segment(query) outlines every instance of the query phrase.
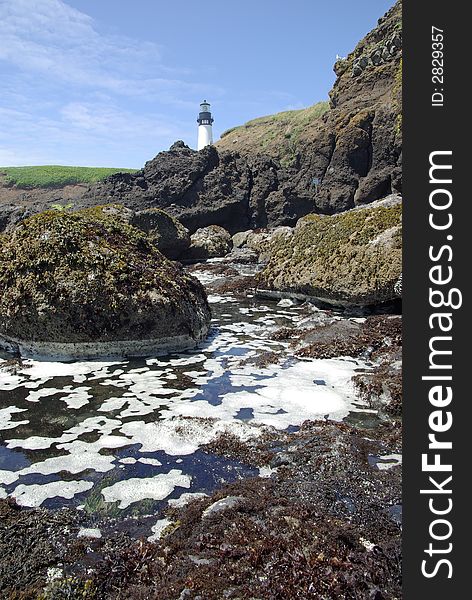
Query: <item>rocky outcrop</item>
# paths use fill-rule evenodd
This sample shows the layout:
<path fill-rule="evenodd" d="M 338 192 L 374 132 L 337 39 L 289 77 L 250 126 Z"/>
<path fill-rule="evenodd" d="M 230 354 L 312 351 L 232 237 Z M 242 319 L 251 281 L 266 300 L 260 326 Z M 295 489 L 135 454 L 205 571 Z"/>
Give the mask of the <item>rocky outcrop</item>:
<path fill-rule="evenodd" d="M 379 199 L 393 192 L 401 192 L 401 159 L 402 145 L 401 122 L 402 43 L 401 0 L 399 0 L 346 58 L 338 61 L 334 66 L 337 79 L 330 93 L 330 108 L 320 115 L 319 105 L 298 111 L 290 111 L 252 121 L 225 134 L 217 144 L 218 149 L 251 152 L 263 152 L 296 169 L 291 188 L 297 196 L 312 200 L 314 212 L 331 214 Z"/>
<path fill-rule="evenodd" d="M 236 152 L 218 152 L 215 147 L 209 146 L 198 152 L 191 149 L 182 142 L 176 142 L 168 151 L 159 153 L 153 160 L 147 162 L 142 170 L 134 174 L 123 173 L 114 175 L 91 187 L 79 203 L 79 207 L 91 206 L 100 202 L 118 202 L 136 211 L 152 208 L 160 208 L 175 217 L 193 233 L 198 229 L 212 225 L 221 225 L 233 233 L 246 229 L 284 224 L 294 225 L 297 219 L 313 210 L 313 203 L 304 192 L 293 189 L 291 179 L 296 171 L 292 169 L 284 169 L 269 156 L 244 156 Z"/>
<path fill-rule="evenodd" d="M 118 173 L 90 187 L 74 203 L 74 209 L 106 203 L 121 203 L 136 212 L 152 208 L 163 209 L 178 220 L 193 233 L 200 228 L 216 224 L 224 227 L 232 233 L 262 227 L 293 226 L 300 217 L 310 213 L 335 214 L 401 191 L 402 136 L 401 131 L 401 65 L 402 47 L 401 0 L 395 4 L 346 59 L 339 60 L 334 67 L 337 78 L 330 95 L 329 109 L 323 103 L 300 111 L 290 111 L 268 118 L 257 119 L 243 127 L 248 132 L 242 143 L 237 128 L 224 136 L 216 147 L 209 146 L 198 152 L 179 142 L 146 163 L 143 169 L 134 173 Z M 4 215 L 0 214 L 0 225 L 19 219 L 14 202 Z M 47 206 L 36 203 L 28 208 L 34 212 L 44 210 Z"/>
<path fill-rule="evenodd" d="M 311 215 L 300 219 L 292 236 L 279 236 L 271 243 L 269 262 L 259 277 L 259 286 L 271 292 L 307 296 L 327 304 L 346 306 L 364 306 L 375 305 L 394 300 L 397 296 L 395 287 L 401 272 L 401 223 L 402 207 L 398 199 L 390 199 L 385 202 L 377 202 L 374 206 L 356 209 L 334 216 Z"/>
<path fill-rule="evenodd" d="M 131 356 L 192 347 L 205 336 L 209 328 L 210 312 L 202 285 L 162 255 L 144 233 L 126 223 L 114 207 L 97 207 L 77 212 L 48 211 L 25 220 L 9 234 L 0 237 L 0 345 L 23 354 L 72 359 L 105 356 Z"/>
<path fill-rule="evenodd" d="M 271 243 L 277 238 L 290 236 L 293 232 L 293 228 L 286 226 L 271 228 L 264 228 L 239 232 L 232 237 L 234 249 L 242 251 L 243 250 L 251 251 L 256 255 L 258 262 L 265 262 L 269 257 Z"/>
<path fill-rule="evenodd" d="M 8 230 L 13 228 L 24 219 L 28 217 L 30 213 L 27 207 L 18 204 L 8 203 L 2 203 L 0 206 L 0 232 Z"/>
<path fill-rule="evenodd" d="M 180 142 L 147 163 L 142 171 L 135 174 L 118 174 L 92 188 L 88 195 L 96 200 L 119 201 L 131 207 L 158 206 L 170 212 L 192 231 L 210 224 L 219 224 L 229 229 L 232 233 L 251 228 L 294 224 L 299 217 L 312 212 L 333 214 L 367 203 L 401 190 L 401 4 L 400 0 L 379 22 L 378 26 L 365 37 L 348 57 L 335 63 L 337 79 L 330 94 L 330 108 L 324 112 L 313 107 L 304 115 L 291 117 L 289 112 L 278 115 L 275 123 L 289 121 L 288 127 L 279 130 L 284 143 L 260 147 L 264 127 L 274 127 L 274 120 L 258 119 L 247 129 L 254 139 L 253 152 L 248 141 L 240 142 L 238 128 L 224 136 L 216 148 L 208 147 L 199 152 L 192 151 Z"/>
<path fill-rule="evenodd" d="M 393 192 L 401 192 L 401 158 L 402 146 L 401 123 L 401 39 L 402 34 L 401 15 L 401 0 L 379 21 L 378 26 L 363 39 L 346 59 L 338 61 L 334 66 L 337 79 L 330 93 L 330 110 L 321 117 L 321 124 L 316 135 L 300 145 L 299 152 L 301 162 L 297 185 L 310 178 L 317 182 L 314 200 L 317 212 L 330 214 L 352 208 L 356 205 L 372 202 Z"/>
<path fill-rule="evenodd" d="M 188 231 L 178 220 L 159 209 L 149 209 L 135 212 L 130 219 L 130 223 L 134 226 L 147 234 L 151 242 L 167 257 L 174 260 L 178 259 L 190 246 L 190 236 Z"/>
<path fill-rule="evenodd" d="M 211 258 L 223 257 L 231 251 L 232 247 L 232 242 L 231 235 L 223 228 L 217 225 L 212 225 L 207 227 L 198 229 L 191 237 L 191 244 L 187 251 L 183 254 L 182 259 L 193 260 L 203 260 Z"/>

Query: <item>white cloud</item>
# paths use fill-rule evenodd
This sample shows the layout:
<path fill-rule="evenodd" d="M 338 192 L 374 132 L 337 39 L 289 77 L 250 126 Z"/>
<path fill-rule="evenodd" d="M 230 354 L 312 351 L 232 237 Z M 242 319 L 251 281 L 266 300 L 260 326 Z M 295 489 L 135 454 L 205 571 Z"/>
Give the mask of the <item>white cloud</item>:
<path fill-rule="evenodd" d="M 92 18 L 59 0 L 7 0 L 0 4 L 0 59 L 22 71 L 62 81 L 69 85 L 108 90 L 113 93 L 155 99 L 158 94 L 160 102 L 182 102 L 181 93 L 197 93 L 209 87 L 174 77 L 178 73 L 189 74 L 188 70 L 174 69 L 162 63 L 161 47 L 153 42 L 137 40 L 121 35 L 101 34 Z M 222 90 L 213 90 L 218 94 Z"/>
<path fill-rule="evenodd" d="M 0 144 L 0 166 L 8 166 L 26 164 L 73 164 L 85 166 L 140 167 L 160 150 L 168 147 L 177 139 L 191 140 L 195 137 L 192 124 L 174 121 L 170 122 L 160 113 L 136 114 L 112 103 L 92 102 L 88 103 L 72 102 L 62 106 L 55 118 L 39 117 L 26 111 L 0 108 L 0 129 L 3 138 Z"/>
<path fill-rule="evenodd" d="M 193 74 L 188 70 L 165 65 L 162 58 L 163 50 L 157 43 L 101 32 L 99 23 L 61 0 L 0 0 L 0 77 L 2 81 L 0 111 L 0 165 L 59 163 L 140 167 L 143 163 L 177 139 L 184 139 L 191 145 L 196 134 L 194 119 L 197 102 L 201 95 L 220 96 L 224 90 L 192 81 Z"/>

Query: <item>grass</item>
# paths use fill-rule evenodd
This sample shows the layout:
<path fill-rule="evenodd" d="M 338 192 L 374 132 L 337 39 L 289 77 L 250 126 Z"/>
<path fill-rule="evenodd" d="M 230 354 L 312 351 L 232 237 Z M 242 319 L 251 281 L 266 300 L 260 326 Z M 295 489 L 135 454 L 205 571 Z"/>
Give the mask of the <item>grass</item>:
<path fill-rule="evenodd" d="M 320 102 L 312 106 L 304 109 L 286 111 L 270 115 L 257 118 L 249 121 L 243 125 L 238 127 L 234 127 L 222 133 L 220 138 L 223 138 L 230 133 L 263 125 L 270 126 L 285 125 L 297 129 L 301 128 L 322 115 L 328 108 L 328 102 Z"/>
<path fill-rule="evenodd" d="M 0 167 L 0 178 L 5 185 L 12 186 L 14 185 L 21 188 L 57 188 L 74 184 L 88 184 L 97 182 L 112 174 L 120 172 L 135 172 L 135 169 L 126 169 L 99 167 L 82 167 L 51 165 L 44 166 L 4 167 Z"/>
<path fill-rule="evenodd" d="M 289 166 L 295 162 L 300 142 L 304 138 L 309 139 L 313 129 L 316 129 L 319 119 L 329 108 L 328 102 L 321 102 L 304 109 L 286 111 L 254 119 L 241 126 L 231 128 L 223 133 L 217 147 L 222 149 L 255 152 L 262 152 L 280 160 L 281 164 Z"/>

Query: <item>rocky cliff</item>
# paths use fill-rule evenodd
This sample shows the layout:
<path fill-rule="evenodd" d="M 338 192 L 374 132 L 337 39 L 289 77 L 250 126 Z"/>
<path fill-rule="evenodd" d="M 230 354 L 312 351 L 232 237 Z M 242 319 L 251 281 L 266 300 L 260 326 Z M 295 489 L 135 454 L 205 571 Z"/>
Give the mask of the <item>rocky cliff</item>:
<path fill-rule="evenodd" d="M 337 78 L 332 90 L 328 109 L 321 104 L 302 111 L 293 111 L 253 121 L 224 135 L 215 147 L 197 153 L 179 143 L 146 164 L 144 170 L 136 175 L 116 175 L 91 190 L 91 197 L 124 202 L 154 204 L 168 208 L 191 230 L 210 224 L 221 224 L 233 231 L 247 228 L 293 224 L 297 218 L 311 212 L 332 214 L 379 199 L 393 192 L 401 192 L 401 64 L 402 46 L 401 1 L 398 1 L 347 58 L 338 61 L 334 67 Z"/>
<path fill-rule="evenodd" d="M 146 163 L 143 169 L 135 173 L 120 173 L 90 187 L 73 206 L 78 208 L 111 202 L 119 202 L 134 210 L 162 208 L 178 219 L 192 232 L 209 225 L 222 225 L 232 233 L 253 228 L 295 224 L 298 218 L 310 213 L 334 214 L 401 191 L 401 0 L 395 4 L 346 59 L 340 60 L 334 66 L 337 78 L 330 95 L 329 107 L 322 103 L 301 111 L 293 111 L 259 119 L 228 132 L 217 145 L 198 152 L 179 142 Z M 0 226 L 18 218 L 18 207 L 11 203 L 6 214 L 0 210 Z M 27 208 L 29 212 L 37 212 L 48 207 L 38 202 Z"/>
<path fill-rule="evenodd" d="M 377 27 L 362 39 L 351 54 L 333 65 L 337 78 L 330 95 L 329 109 L 320 103 L 309 108 L 260 118 L 227 131 L 216 145 L 219 151 L 262 152 L 279 160 L 281 164 L 297 167 L 294 186 L 297 191 L 302 190 L 313 200 L 316 212 L 333 213 L 381 198 L 392 192 L 401 192 L 401 67 L 402 45 L 401 0 L 379 21 Z"/>

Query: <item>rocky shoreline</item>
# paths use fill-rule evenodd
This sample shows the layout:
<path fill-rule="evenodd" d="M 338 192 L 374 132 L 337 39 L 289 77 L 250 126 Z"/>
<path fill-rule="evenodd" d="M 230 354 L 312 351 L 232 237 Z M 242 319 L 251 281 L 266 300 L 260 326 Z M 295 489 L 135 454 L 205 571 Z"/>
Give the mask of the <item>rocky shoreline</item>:
<path fill-rule="evenodd" d="M 159 515 L 154 542 L 133 539 L 119 520 L 68 509 L 58 511 L 20 508 L 10 499 L 0 501 L 4 526 L 0 530 L 0 547 L 3 557 L 2 593 L 9 598 L 94 598 L 154 598 L 158 599 L 285 598 L 400 598 L 401 516 L 401 417 L 394 392 L 401 349 L 401 319 L 397 314 L 340 319 L 337 311 L 327 311 L 299 326 L 295 324 L 273 331 L 272 338 L 287 340 L 287 355 L 310 361 L 339 356 L 361 356 L 373 366 L 358 375 L 360 390 L 367 390 L 373 419 L 348 420 L 341 424 L 326 420 L 305 423 L 295 432 L 266 429 L 261 435 L 244 442 L 227 432 L 201 448 L 207 454 L 234 460 L 260 472 L 259 476 L 224 485 L 208 496 L 192 499 L 185 506 L 171 506 Z M 254 278 L 240 275 L 236 264 L 221 260 L 190 265 L 190 272 L 217 275 L 206 285 L 209 293 L 227 294 L 231 297 L 252 297 Z M 284 356 L 258 353 L 248 360 L 255 366 L 283 361 Z"/>
<path fill-rule="evenodd" d="M 334 65 L 337 78 L 324 111 L 306 111 L 297 121 L 313 116 L 300 130 L 270 124 L 272 144 L 263 144 L 267 120 L 229 131 L 217 144 L 196 152 L 179 140 L 136 172 L 116 174 L 92 186 L 59 190 L 0 190 L 0 348 L 0 388 L 6 399 L 0 408 L 0 597 L 12 600 L 223 600 L 316 600 L 392 600 L 401 599 L 401 468 L 402 397 L 401 240 L 401 4 L 399 0 L 347 57 Z M 258 127 L 256 138 L 238 135 Z M 50 203 L 72 198 L 70 207 Z"/>
<path fill-rule="evenodd" d="M 224 487 L 210 497 L 168 511 L 160 540 L 156 543 L 132 540 L 123 533 L 99 538 L 78 537 L 79 530 L 91 525 L 83 516 L 73 512 L 19 509 L 8 500 L 0 504 L 4 524 L 0 541 L 3 559 L 3 593 L 10 593 L 9 597 L 38 598 L 45 586 L 44 598 L 55 598 L 67 592 L 70 598 L 154 598 L 158 599 L 285 598 L 400 598 L 401 506 L 400 430 L 388 424 L 377 430 L 362 430 L 351 426 L 324 422 L 306 422 L 298 433 L 269 436 L 244 452 L 245 460 L 257 465 L 270 459 L 271 477 L 251 479 Z M 231 439 L 224 438 L 212 444 L 211 450 L 233 456 L 241 452 Z M 48 584 L 45 579 L 52 569 L 57 569 L 58 578 Z M 23 556 L 22 565 L 18 564 L 19 552 Z"/>

